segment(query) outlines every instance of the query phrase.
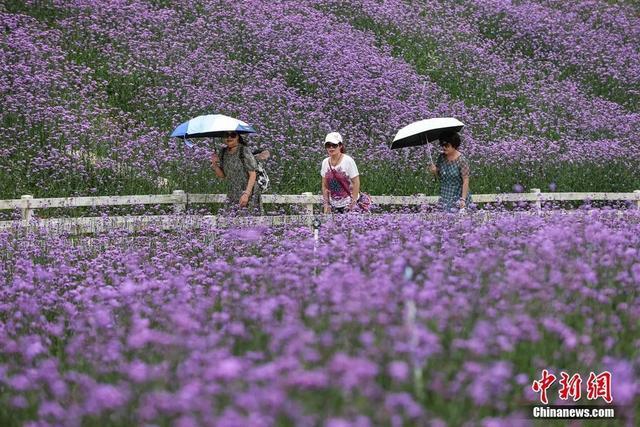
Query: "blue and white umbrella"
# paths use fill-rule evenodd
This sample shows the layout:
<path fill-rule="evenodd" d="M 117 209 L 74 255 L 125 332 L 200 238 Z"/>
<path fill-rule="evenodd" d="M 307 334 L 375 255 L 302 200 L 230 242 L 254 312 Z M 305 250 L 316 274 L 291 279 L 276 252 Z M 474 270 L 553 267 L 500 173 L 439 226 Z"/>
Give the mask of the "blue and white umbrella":
<path fill-rule="evenodd" d="M 196 137 L 218 137 L 223 136 L 225 132 L 250 133 L 256 133 L 252 126 L 243 121 L 227 116 L 220 114 L 212 114 L 199 116 L 189 120 L 179 125 L 172 133 L 171 137 L 189 138 Z"/>

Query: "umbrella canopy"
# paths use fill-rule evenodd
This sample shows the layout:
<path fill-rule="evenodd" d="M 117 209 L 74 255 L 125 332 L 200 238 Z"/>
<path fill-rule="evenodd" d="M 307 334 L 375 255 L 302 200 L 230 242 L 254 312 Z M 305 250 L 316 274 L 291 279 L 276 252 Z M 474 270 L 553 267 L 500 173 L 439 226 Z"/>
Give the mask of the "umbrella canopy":
<path fill-rule="evenodd" d="M 417 121 L 406 126 L 399 130 L 391 144 L 391 149 L 395 149 L 400 148 L 423 145 L 435 140 L 448 133 L 459 132 L 465 125 L 455 118 L 446 117 L 448 118 L 434 118 Z"/>
<path fill-rule="evenodd" d="M 198 116 L 179 125 L 172 133 L 170 137 L 179 137 L 183 138 L 196 137 L 213 137 L 222 136 L 226 132 L 251 133 L 257 132 L 248 124 L 240 120 L 220 114 Z"/>

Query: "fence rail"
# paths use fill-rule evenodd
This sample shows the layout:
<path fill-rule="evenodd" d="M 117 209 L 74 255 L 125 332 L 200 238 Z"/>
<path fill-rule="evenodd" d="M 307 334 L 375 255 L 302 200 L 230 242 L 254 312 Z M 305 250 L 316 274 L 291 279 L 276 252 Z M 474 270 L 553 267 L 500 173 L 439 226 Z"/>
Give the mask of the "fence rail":
<path fill-rule="evenodd" d="M 31 220 L 35 209 L 109 206 L 122 206 L 172 204 L 174 213 L 184 212 L 188 204 L 199 204 L 226 203 L 227 197 L 223 194 L 209 194 L 187 193 L 181 190 L 175 190 L 172 194 L 153 195 L 107 196 L 83 197 L 46 198 L 34 198 L 30 195 L 23 195 L 20 199 L 0 200 L 0 210 L 21 210 L 21 219 L 27 222 Z M 607 201 L 636 201 L 636 207 L 640 210 L 640 190 L 622 193 L 544 193 L 537 189 L 532 189 L 530 193 L 476 194 L 472 196 L 472 201 L 476 203 L 531 202 L 534 208 L 540 210 L 543 202 L 552 201 L 586 201 L 590 200 Z M 304 193 L 300 195 L 278 195 L 266 194 L 261 196 L 261 204 L 278 204 L 301 205 L 305 206 L 305 214 L 314 215 L 314 205 L 322 204 L 322 196 L 309 193 Z M 372 203 L 376 205 L 427 205 L 437 203 L 439 197 L 420 194 L 408 196 L 372 196 Z"/>
<path fill-rule="evenodd" d="M 9 221 L 0 221 L 0 230 L 22 229 L 45 229 L 52 232 L 74 234 L 99 233 L 115 229 L 121 229 L 130 231 L 151 230 L 164 230 L 211 229 L 215 228 L 254 226 L 298 225 L 311 226 L 314 217 L 307 215 L 251 216 L 247 217 L 234 217 L 210 215 L 132 215 L 130 216 L 88 217 L 72 218 L 52 218 L 33 220 L 27 223 L 21 220 Z"/>
<path fill-rule="evenodd" d="M 39 219 L 26 223 L 20 220 L 10 221 L 0 221 L 0 230 L 22 233 L 38 230 L 44 230 L 48 233 L 77 235 L 91 233 L 101 233 L 113 230 L 124 230 L 132 232 L 147 231 L 177 231 L 198 229 L 207 232 L 217 232 L 221 228 L 253 227 L 258 226 L 297 226 L 314 227 L 314 219 L 319 219 L 321 224 L 326 224 L 336 220 L 332 214 L 326 215 L 289 215 L 234 217 L 210 215 L 146 215 L 124 216 Z M 408 213 L 392 214 L 398 220 L 420 220 L 427 221 L 436 220 L 441 217 L 441 213 L 431 212 L 429 213 Z M 519 211 L 512 214 L 522 217 L 571 214 L 572 210 L 555 210 L 538 213 L 531 211 Z M 482 222 L 490 220 L 501 213 L 496 211 L 476 211 L 469 214 L 471 218 Z M 368 214 L 367 218 L 373 219 L 386 214 Z M 624 211 L 616 211 L 611 215 L 624 216 Z"/>

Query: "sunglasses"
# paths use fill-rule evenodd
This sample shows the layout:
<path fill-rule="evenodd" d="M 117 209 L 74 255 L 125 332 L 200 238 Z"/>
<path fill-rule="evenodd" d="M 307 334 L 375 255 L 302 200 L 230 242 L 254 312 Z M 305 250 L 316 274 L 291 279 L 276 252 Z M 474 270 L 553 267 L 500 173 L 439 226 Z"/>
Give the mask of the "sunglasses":
<path fill-rule="evenodd" d="M 332 149 L 338 148 L 339 146 L 339 144 L 337 144 L 327 143 L 326 145 L 325 143 L 325 148 L 327 149 L 331 148 Z"/>
<path fill-rule="evenodd" d="M 238 135 L 238 133 L 234 132 L 228 132 L 223 135 L 224 138 L 236 138 Z"/>

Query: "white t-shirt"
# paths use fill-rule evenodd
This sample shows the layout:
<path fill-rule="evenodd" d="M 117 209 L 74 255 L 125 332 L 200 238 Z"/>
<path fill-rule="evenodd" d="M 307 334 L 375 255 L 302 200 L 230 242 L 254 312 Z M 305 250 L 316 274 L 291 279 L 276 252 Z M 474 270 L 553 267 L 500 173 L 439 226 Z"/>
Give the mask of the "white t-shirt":
<path fill-rule="evenodd" d="M 327 178 L 327 186 L 330 192 L 330 203 L 332 207 L 339 208 L 347 207 L 352 201 L 351 197 L 352 185 L 351 179 L 360 176 L 355 162 L 350 156 L 343 154 L 341 159 L 337 166 L 330 166 L 329 162 L 329 158 L 325 158 L 322 163 L 321 170 L 321 176 Z"/>

